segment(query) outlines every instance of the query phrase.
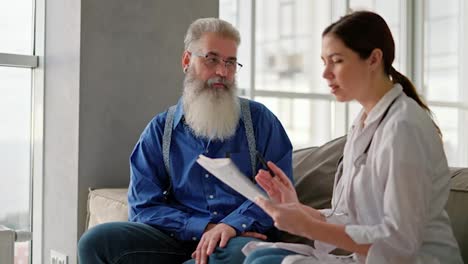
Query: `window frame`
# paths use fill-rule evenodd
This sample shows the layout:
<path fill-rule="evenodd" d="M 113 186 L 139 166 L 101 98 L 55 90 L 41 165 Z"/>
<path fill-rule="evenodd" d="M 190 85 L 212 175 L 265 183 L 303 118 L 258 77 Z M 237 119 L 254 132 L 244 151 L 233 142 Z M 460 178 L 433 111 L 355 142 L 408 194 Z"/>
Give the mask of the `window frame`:
<path fill-rule="evenodd" d="M 45 52 L 45 20 L 46 0 L 34 0 L 34 36 L 33 55 L 37 57 L 38 62 L 37 66 L 33 71 L 33 78 L 32 89 L 33 93 L 32 100 L 32 142 L 32 171 L 31 175 L 32 179 L 31 197 L 32 201 L 32 224 L 31 259 L 32 263 L 42 263 L 43 253 L 43 188 L 44 180 L 43 175 L 44 139 L 44 95 L 45 85 L 44 72 L 45 66 L 44 62 Z"/>
<path fill-rule="evenodd" d="M 29 68 L 33 69 L 37 67 L 38 65 L 38 57 L 33 55 L 23 55 L 7 53 L 0 53 L 0 66 L 6 67 L 25 68 Z"/>

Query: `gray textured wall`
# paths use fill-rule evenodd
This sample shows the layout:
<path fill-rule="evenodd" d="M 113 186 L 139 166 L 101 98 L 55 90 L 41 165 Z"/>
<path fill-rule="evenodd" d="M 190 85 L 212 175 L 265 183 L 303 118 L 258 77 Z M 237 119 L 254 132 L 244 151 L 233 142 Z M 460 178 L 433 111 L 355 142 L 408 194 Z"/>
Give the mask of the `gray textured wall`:
<path fill-rule="evenodd" d="M 175 0 L 171 1 L 159 0 L 84 0 L 80 1 L 64 0 L 48 0 L 47 4 L 46 33 L 45 118 L 44 173 L 44 220 L 43 263 L 48 263 L 50 250 L 54 249 L 68 255 L 72 264 L 76 262 L 76 243 L 84 229 L 86 210 L 87 191 L 89 187 L 127 187 L 129 179 L 128 157 L 143 128 L 154 115 L 175 103 L 182 91 L 182 73 L 180 62 L 183 45 L 183 37 L 190 22 L 199 17 L 218 16 L 218 0 Z"/>

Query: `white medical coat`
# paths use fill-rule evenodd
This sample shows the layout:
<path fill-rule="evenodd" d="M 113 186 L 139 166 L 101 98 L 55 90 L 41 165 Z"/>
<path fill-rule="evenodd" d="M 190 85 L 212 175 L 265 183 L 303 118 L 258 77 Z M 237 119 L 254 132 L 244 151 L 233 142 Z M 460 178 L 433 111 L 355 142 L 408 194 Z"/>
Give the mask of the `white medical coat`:
<path fill-rule="evenodd" d="M 346 232 L 357 244 L 372 244 L 366 259 L 361 256 L 357 257 L 361 263 L 462 263 L 458 246 L 453 234 L 447 214 L 444 209 L 448 198 L 450 175 L 441 140 L 428 114 L 413 100 L 405 95 L 400 84 L 396 84 L 376 105 L 362 123 L 364 110 L 355 119 L 344 149 L 343 172 L 340 186 L 343 190 L 343 198 L 337 210 L 345 212 Z M 374 135 L 365 162 L 358 161 L 372 137 Z M 379 126 L 379 122 L 386 109 L 395 98 L 396 100 Z M 339 190 L 335 190 L 334 197 L 336 201 Z"/>
<path fill-rule="evenodd" d="M 356 118 L 348 135 L 344 150 L 343 167 L 343 174 L 334 191 L 332 204 L 337 206 L 334 215 L 328 218 L 329 222 L 344 224 L 346 233 L 358 244 L 372 244 L 367 257 L 355 255 L 353 259 L 338 259 L 329 253 L 334 247 L 318 241 L 314 244 L 320 253 L 315 256 L 288 256 L 282 263 L 355 263 L 388 264 L 422 263 L 426 264 L 439 263 L 445 264 L 462 263 L 461 256 L 449 222 L 448 216 L 444 209 L 449 193 L 449 171 L 441 140 L 428 114 L 413 100 L 404 94 L 401 85 L 396 84 L 375 106 L 364 120 L 364 110 Z M 360 158 L 373 136 L 373 140 L 368 152 L 367 158 Z M 383 114 L 395 98 L 397 98 L 380 124 L 378 124 Z M 325 215 L 332 210 L 324 210 Z"/>

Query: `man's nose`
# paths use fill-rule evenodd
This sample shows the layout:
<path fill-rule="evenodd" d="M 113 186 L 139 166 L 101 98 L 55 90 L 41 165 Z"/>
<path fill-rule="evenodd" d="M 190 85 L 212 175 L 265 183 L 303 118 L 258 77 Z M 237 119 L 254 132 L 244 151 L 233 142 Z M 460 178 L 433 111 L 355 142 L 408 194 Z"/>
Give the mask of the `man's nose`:
<path fill-rule="evenodd" d="M 225 77 L 228 75 L 228 70 L 226 66 L 226 63 L 222 61 L 216 65 L 216 74 L 220 76 Z"/>

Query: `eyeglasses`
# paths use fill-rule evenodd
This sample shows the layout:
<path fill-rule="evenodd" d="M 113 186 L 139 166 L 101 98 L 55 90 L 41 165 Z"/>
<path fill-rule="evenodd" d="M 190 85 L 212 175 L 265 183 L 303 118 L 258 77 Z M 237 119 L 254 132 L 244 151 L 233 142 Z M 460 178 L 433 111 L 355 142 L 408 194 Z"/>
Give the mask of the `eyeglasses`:
<path fill-rule="evenodd" d="M 234 59 L 224 59 L 217 55 L 210 53 L 204 54 L 192 52 L 188 52 L 191 54 L 198 57 L 203 58 L 205 66 L 206 66 L 211 69 L 215 68 L 223 62 L 225 67 L 228 71 L 230 73 L 234 73 L 239 71 L 243 66 L 243 65 L 238 62 Z"/>

